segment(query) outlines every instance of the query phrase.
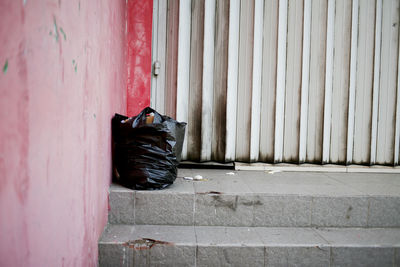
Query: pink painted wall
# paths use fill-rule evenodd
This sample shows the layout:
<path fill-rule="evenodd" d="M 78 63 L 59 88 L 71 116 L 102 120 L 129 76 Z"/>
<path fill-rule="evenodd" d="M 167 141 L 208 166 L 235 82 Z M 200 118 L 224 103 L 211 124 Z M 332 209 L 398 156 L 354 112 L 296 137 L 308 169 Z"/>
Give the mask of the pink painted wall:
<path fill-rule="evenodd" d="M 126 113 L 126 73 L 125 0 L 0 0 L 0 244 L 0 266 L 95 266 L 97 261 L 97 241 L 105 225 L 107 216 L 107 197 L 111 174 L 110 121 L 115 112 Z"/>
<path fill-rule="evenodd" d="M 152 66 L 151 57 L 152 35 L 152 22 L 153 0 L 128 0 L 127 5 L 128 38 L 127 43 L 127 98 L 127 112 L 128 116 L 135 116 L 144 108 L 150 105 L 150 94 L 151 70 Z"/>

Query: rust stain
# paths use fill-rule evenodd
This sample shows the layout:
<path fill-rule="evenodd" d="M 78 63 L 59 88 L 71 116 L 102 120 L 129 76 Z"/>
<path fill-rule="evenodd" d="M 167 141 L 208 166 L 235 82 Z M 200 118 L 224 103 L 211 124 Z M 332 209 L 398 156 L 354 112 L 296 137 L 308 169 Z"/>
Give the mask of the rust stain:
<path fill-rule="evenodd" d="M 123 246 L 131 248 L 135 250 L 144 250 L 151 249 L 153 246 L 158 245 L 167 245 L 172 246 L 175 244 L 171 242 L 162 241 L 148 238 L 141 238 L 141 239 L 129 241 L 124 243 Z"/>

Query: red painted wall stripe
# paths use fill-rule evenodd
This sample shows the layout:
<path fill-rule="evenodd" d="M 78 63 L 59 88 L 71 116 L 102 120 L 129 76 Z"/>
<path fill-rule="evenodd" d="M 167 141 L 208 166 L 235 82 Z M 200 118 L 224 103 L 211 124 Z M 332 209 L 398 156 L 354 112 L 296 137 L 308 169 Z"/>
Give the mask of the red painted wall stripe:
<path fill-rule="evenodd" d="M 151 70 L 152 66 L 151 57 L 152 35 L 152 22 L 153 0 L 128 0 L 127 5 L 127 116 L 135 116 L 145 107 L 150 105 L 150 94 Z"/>

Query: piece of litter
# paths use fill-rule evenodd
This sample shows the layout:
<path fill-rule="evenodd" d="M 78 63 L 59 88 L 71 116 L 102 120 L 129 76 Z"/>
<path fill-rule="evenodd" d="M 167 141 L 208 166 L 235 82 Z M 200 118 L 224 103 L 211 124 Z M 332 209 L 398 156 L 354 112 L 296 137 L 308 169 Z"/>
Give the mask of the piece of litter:
<path fill-rule="evenodd" d="M 199 180 L 203 180 L 203 177 L 200 175 L 196 175 L 196 177 L 195 175 L 193 179 L 199 181 Z"/>
<path fill-rule="evenodd" d="M 269 170 L 265 172 L 268 172 L 266 173 L 272 174 L 277 173 L 282 171 L 280 170 Z"/>
<path fill-rule="evenodd" d="M 180 177 L 178 178 L 182 178 L 187 181 L 208 181 L 208 179 L 204 178 L 200 175 L 196 175 L 195 177 L 186 176 L 184 177 Z"/>
<path fill-rule="evenodd" d="M 233 172 L 229 172 L 225 174 L 229 175 L 235 175 L 235 173 Z"/>

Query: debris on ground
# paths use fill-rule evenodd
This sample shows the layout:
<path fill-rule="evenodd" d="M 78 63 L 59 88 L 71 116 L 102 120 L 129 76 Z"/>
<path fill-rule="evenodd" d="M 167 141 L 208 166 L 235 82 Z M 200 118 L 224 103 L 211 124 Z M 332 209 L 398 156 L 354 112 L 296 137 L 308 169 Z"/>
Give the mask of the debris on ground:
<path fill-rule="evenodd" d="M 187 181 L 208 181 L 208 179 L 204 178 L 200 175 L 197 175 L 193 177 L 189 176 L 180 177 Z"/>
<path fill-rule="evenodd" d="M 141 238 L 143 239 L 134 240 L 126 242 L 122 245 L 137 250 L 143 250 L 150 249 L 155 245 L 157 244 L 162 245 L 174 245 L 173 243 L 169 242 L 163 241 L 147 238 Z"/>
<path fill-rule="evenodd" d="M 236 175 L 236 173 L 232 172 L 229 172 L 225 174 L 229 175 Z"/>
<path fill-rule="evenodd" d="M 282 172 L 281 170 L 266 170 L 265 172 L 269 173 L 267 174 L 272 174 Z"/>
<path fill-rule="evenodd" d="M 223 192 L 215 191 L 209 191 L 205 192 L 201 192 L 196 194 L 202 194 L 200 195 L 206 194 L 206 195 L 210 194 L 215 195 L 221 195 L 222 193 Z"/>

